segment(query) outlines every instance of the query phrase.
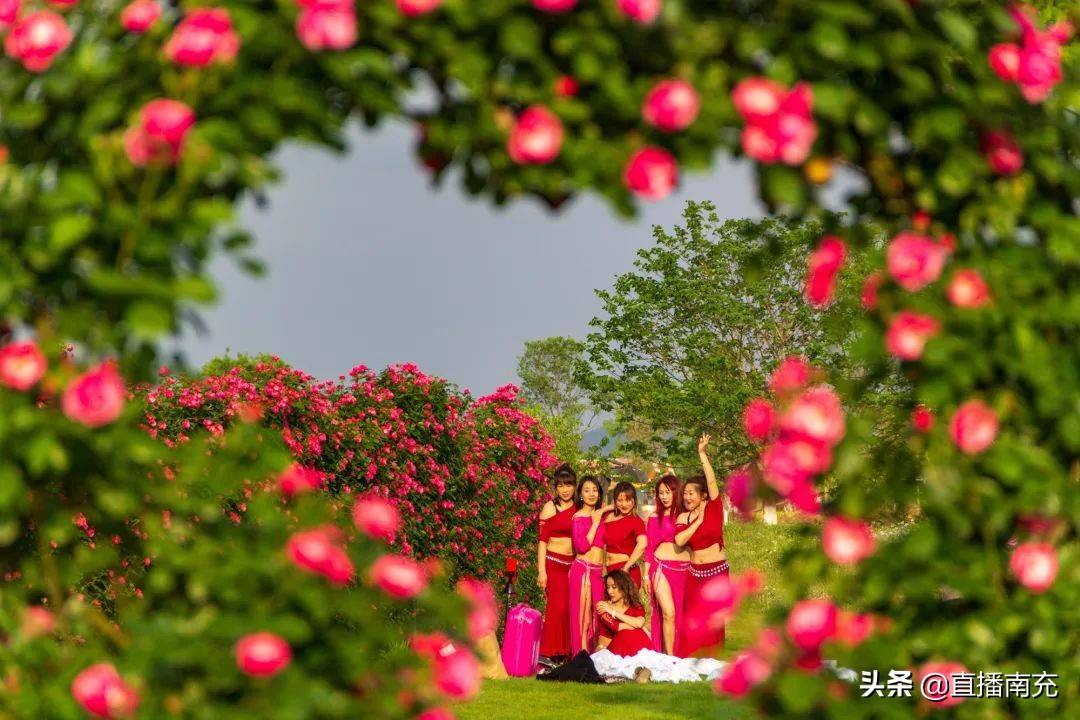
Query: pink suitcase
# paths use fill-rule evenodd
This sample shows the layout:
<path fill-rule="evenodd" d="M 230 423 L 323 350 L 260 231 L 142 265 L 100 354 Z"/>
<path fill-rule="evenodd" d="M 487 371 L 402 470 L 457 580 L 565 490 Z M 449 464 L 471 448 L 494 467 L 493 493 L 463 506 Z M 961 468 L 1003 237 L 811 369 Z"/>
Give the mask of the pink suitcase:
<path fill-rule="evenodd" d="M 539 651 L 542 623 L 542 616 L 539 611 L 524 604 L 518 604 L 510 610 L 507 618 L 501 655 L 504 666 L 509 675 L 515 677 L 525 677 L 535 675 L 538 668 Z"/>

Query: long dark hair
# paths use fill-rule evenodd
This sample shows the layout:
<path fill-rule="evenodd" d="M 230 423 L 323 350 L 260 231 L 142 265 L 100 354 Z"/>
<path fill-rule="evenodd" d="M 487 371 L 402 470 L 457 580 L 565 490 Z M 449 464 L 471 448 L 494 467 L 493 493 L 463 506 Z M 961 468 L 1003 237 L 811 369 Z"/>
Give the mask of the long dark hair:
<path fill-rule="evenodd" d="M 637 492 L 633 484 L 627 481 L 621 481 L 615 485 L 615 486 L 611 496 L 613 503 L 621 494 L 626 493 L 630 495 L 634 501 L 634 507 L 632 513 L 637 510 Z M 616 510 L 614 514 L 618 515 L 618 510 Z"/>
<path fill-rule="evenodd" d="M 608 573 L 605 578 L 605 596 L 606 594 L 606 580 L 611 579 L 619 589 L 629 607 L 641 608 L 643 607 L 639 597 L 637 589 L 630 575 L 626 572 L 622 570 L 615 570 Z"/>
<path fill-rule="evenodd" d="M 552 474 L 552 478 L 555 492 L 552 501 L 558 511 L 559 505 L 559 499 L 557 491 L 558 487 L 565 485 L 569 485 L 576 488 L 577 482 L 577 476 L 572 467 L 569 463 L 564 463 L 556 467 Z"/>
<path fill-rule="evenodd" d="M 582 492 L 583 488 L 586 483 L 591 483 L 596 486 L 598 493 L 596 508 L 602 507 L 604 503 L 604 489 L 597 477 L 592 475 L 585 475 L 580 478 L 576 488 L 574 500 L 575 507 L 579 510 L 584 507 L 584 502 L 582 496 Z"/>
<path fill-rule="evenodd" d="M 663 508 L 659 500 L 659 490 L 661 486 L 665 486 L 673 493 L 672 505 L 668 514 L 673 519 L 677 517 L 683 510 L 682 487 L 679 478 L 672 474 L 668 474 L 659 478 L 656 482 L 654 488 L 655 509 L 654 512 L 657 516 L 662 516 L 663 512 Z"/>

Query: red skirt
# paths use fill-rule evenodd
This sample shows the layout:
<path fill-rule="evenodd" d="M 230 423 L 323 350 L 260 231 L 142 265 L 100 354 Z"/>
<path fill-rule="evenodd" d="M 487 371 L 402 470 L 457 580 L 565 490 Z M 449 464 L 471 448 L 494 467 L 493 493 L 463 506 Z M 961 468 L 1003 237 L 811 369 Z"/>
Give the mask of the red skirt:
<path fill-rule="evenodd" d="M 697 564 L 691 563 L 687 574 L 682 624 L 679 634 L 679 655 L 683 657 L 698 655 L 712 656 L 714 650 L 722 649 L 725 639 L 725 631 L 723 622 L 714 620 L 708 607 L 701 597 L 702 588 L 715 576 L 730 574 L 726 560 L 713 563 Z"/>
<path fill-rule="evenodd" d="M 637 654 L 642 649 L 652 649 L 652 642 L 648 634 L 642 629 L 624 629 L 617 631 L 606 649 L 619 656 L 631 657 Z"/>
<path fill-rule="evenodd" d="M 566 657 L 570 656 L 569 589 L 568 578 L 570 567 L 574 559 L 572 555 L 565 555 L 548 551 L 545 563 L 547 578 L 545 614 L 539 652 L 542 656 L 550 658 Z"/>
<path fill-rule="evenodd" d="M 634 583 L 636 588 L 640 590 L 642 586 L 642 578 L 639 564 L 636 564 L 627 571 Z M 607 566 L 606 571 L 609 572 L 624 569 L 626 564 L 624 560 L 623 562 L 615 563 Z"/>

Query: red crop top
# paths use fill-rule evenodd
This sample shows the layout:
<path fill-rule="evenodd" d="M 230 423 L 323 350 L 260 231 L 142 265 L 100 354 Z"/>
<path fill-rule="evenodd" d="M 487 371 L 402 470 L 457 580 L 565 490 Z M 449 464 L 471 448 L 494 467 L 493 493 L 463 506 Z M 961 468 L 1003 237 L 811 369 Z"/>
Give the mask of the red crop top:
<path fill-rule="evenodd" d="M 707 502 L 704 511 L 704 519 L 702 523 L 688 541 L 687 546 L 693 551 L 703 550 L 717 543 L 723 549 L 723 506 L 722 495 Z M 676 532 L 681 533 L 690 525 L 679 523 L 676 527 Z"/>
<path fill-rule="evenodd" d="M 644 536 L 646 532 L 644 523 L 638 515 L 632 514 L 606 523 L 605 533 L 606 543 L 606 549 L 608 553 L 630 555 L 635 548 L 638 537 Z"/>
<path fill-rule="evenodd" d="M 598 617 L 600 621 L 599 634 L 604 637 L 613 638 L 616 633 L 619 632 L 619 625 L 623 622 L 609 613 L 600 613 Z M 630 606 L 622 613 L 630 617 L 645 617 L 645 613 L 642 608 Z"/>
<path fill-rule="evenodd" d="M 573 504 L 561 511 L 557 511 L 555 515 L 550 518 L 540 520 L 539 531 L 539 541 L 546 542 L 553 538 L 571 538 L 571 521 L 576 510 L 575 506 Z"/>

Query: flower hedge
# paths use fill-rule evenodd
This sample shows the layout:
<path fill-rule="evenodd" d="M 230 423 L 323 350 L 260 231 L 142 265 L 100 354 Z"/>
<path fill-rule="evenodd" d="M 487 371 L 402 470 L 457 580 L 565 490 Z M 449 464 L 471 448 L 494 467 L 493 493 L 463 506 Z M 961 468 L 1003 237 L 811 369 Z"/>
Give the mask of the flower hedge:
<path fill-rule="evenodd" d="M 139 393 L 145 401 L 145 423 L 150 434 L 170 445 L 186 442 L 200 434 L 220 435 L 237 420 L 254 413 L 265 426 L 279 432 L 298 464 L 319 475 L 313 484 L 324 487 L 337 499 L 375 495 L 389 499 L 403 519 L 403 529 L 391 540 L 403 553 L 421 558 L 443 558 L 453 579 L 470 576 L 498 583 L 508 558 L 534 564 L 535 517 L 549 493 L 544 473 L 553 463 L 551 438 L 535 419 L 525 413 L 513 385 L 475 400 L 442 379 L 427 375 L 411 364 L 390 367 L 378 374 L 360 365 L 336 382 L 320 382 L 274 357 L 212 361 L 206 374 L 192 378 L 170 375 Z"/>

